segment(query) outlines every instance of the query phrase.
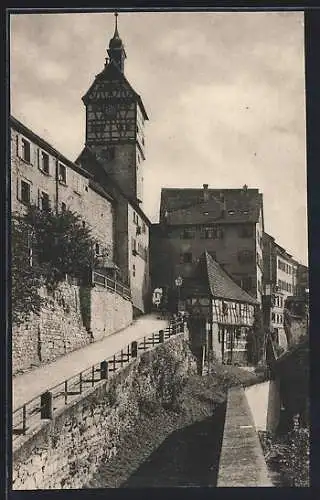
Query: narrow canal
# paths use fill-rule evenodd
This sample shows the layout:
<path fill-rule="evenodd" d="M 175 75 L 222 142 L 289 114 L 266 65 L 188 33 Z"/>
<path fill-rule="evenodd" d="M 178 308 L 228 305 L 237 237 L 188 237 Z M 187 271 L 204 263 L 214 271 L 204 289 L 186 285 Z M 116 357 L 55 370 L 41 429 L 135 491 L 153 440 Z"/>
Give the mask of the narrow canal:
<path fill-rule="evenodd" d="M 226 404 L 224 403 L 216 407 L 213 415 L 180 430 L 173 432 L 126 481 L 119 487 L 124 488 L 182 487 L 216 487 L 217 480 L 226 409 Z"/>

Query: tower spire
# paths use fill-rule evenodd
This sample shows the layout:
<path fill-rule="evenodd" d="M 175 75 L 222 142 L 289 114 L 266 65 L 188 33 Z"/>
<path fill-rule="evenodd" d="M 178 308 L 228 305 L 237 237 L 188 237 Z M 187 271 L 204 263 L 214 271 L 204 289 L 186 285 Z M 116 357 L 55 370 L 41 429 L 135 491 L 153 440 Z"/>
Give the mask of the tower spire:
<path fill-rule="evenodd" d="M 115 31 L 114 36 L 118 36 L 119 38 L 118 29 L 118 15 L 119 15 L 117 11 L 114 12 L 115 20 Z"/>
<path fill-rule="evenodd" d="M 115 29 L 114 34 L 109 43 L 109 47 L 108 52 L 107 50 L 111 62 L 115 63 L 123 74 L 124 68 L 124 60 L 126 57 L 126 55 L 122 41 L 119 35 L 118 28 L 118 12 L 116 11 L 114 12 L 115 20 Z"/>

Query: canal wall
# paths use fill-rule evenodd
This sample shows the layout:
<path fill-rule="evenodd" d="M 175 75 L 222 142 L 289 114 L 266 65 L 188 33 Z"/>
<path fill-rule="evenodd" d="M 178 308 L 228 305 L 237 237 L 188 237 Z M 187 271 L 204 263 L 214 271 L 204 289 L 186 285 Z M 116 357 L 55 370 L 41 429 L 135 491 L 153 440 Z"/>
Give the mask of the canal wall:
<path fill-rule="evenodd" d="M 255 427 L 257 431 L 263 431 L 272 432 L 276 431 L 280 418 L 280 389 L 278 380 L 269 380 L 262 383 L 256 384 L 246 388 L 245 393 L 253 418 Z"/>
<path fill-rule="evenodd" d="M 158 405 L 173 411 L 186 381 L 189 376 L 196 373 L 196 362 L 189 348 L 189 344 L 185 334 L 179 334 L 150 351 L 144 353 L 125 368 L 117 372 L 108 381 L 102 381 L 60 411 L 56 411 L 52 420 L 48 420 L 44 425 L 27 438 L 13 453 L 13 490 L 76 488 L 81 488 L 89 482 L 101 463 L 105 464 L 118 454 L 125 439 L 133 433 L 141 415 L 151 414 Z"/>

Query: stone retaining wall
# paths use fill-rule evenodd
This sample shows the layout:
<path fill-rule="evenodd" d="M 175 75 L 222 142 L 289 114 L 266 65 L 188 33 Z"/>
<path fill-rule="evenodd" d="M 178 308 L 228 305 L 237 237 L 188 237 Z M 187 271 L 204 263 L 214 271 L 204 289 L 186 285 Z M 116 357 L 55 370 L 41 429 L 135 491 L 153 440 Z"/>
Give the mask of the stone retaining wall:
<path fill-rule="evenodd" d="M 28 321 L 19 326 L 13 325 L 12 332 L 12 368 L 13 376 L 31 369 L 42 364 L 48 363 L 65 354 L 80 348 L 96 340 L 122 329 L 131 323 L 133 315 L 131 302 L 112 292 L 103 287 L 97 286 L 93 288 L 80 287 L 69 283 L 66 281 L 59 284 L 57 288 L 53 293 L 49 293 L 45 288 L 41 290 L 41 294 L 46 298 L 46 305 L 41 308 L 40 315 L 31 314 Z"/>
<path fill-rule="evenodd" d="M 91 479 L 101 463 L 112 459 L 117 453 L 126 434 L 133 432 L 140 415 L 160 404 L 166 407 L 173 407 L 188 375 L 196 372 L 196 364 L 190 350 L 185 334 L 181 334 L 143 354 L 124 369 L 116 373 L 110 380 L 100 382 L 97 386 L 56 414 L 52 420 L 48 421 L 21 446 L 13 452 L 13 489 L 42 489 L 81 488 Z"/>

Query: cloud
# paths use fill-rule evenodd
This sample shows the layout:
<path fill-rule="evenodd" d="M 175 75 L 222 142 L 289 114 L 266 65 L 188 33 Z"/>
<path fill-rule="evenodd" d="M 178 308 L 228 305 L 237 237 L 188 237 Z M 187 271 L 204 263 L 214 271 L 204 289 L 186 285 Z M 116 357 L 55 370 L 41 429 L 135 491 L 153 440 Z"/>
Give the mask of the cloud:
<path fill-rule="evenodd" d="M 120 13 L 119 28 L 127 50 L 126 76 L 143 99 L 150 117 L 146 129 L 147 159 L 145 163 L 145 210 L 152 219 L 157 219 L 161 186 L 200 186 L 205 182 L 218 187 L 239 187 L 245 183 L 264 192 L 265 216 L 270 232 L 301 259 L 306 260 L 307 253 L 306 232 L 306 179 L 303 12 L 200 13 L 162 13 Z M 77 156 L 84 143 L 84 108 L 81 98 L 103 66 L 108 42 L 113 33 L 114 21 L 112 14 L 80 14 L 11 15 L 11 80 L 12 112 L 19 118 L 72 159 Z M 295 220 L 295 229 L 288 230 L 290 220 Z"/>

